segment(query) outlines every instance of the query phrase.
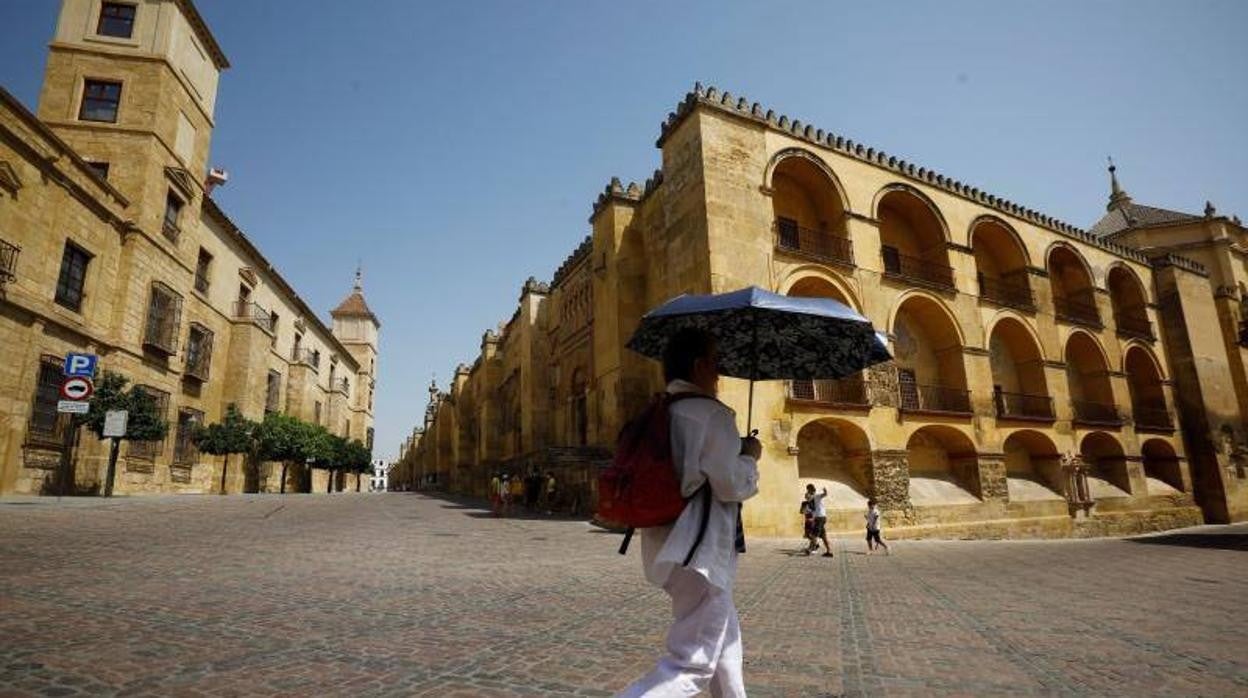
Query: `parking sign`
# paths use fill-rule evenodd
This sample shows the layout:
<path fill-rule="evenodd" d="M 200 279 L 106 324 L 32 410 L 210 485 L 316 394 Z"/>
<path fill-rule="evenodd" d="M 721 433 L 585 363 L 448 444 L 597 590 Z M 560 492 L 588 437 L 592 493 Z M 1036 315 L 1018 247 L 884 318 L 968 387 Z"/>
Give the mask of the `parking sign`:
<path fill-rule="evenodd" d="M 65 358 L 64 367 L 64 375 L 72 377 L 85 377 L 90 378 L 94 377 L 98 357 L 92 354 L 72 353 L 68 353 Z"/>

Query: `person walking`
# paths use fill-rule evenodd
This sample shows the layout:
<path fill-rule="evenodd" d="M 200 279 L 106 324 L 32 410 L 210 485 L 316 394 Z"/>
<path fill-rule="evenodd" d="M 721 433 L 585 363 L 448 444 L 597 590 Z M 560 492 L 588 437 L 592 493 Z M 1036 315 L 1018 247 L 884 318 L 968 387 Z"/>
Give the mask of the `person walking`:
<path fill-rule="evenodd" d="M 886 555 L 890 554 L 889 547 L 881 540 L 881 514 L 878 507 L 878 503 L 873 499 L 868 499 L 868 509 L 864 517 L 866 521 L 866 537 L 868 549 L 868 555 L 879 548 L 883 548 Z"/>
<path fill-rule="evenodd" d="M 518 474 L 510 479 L 510 500 L 513 505 L 518 505 L 523 506 L 524 500 L 524 491 L 523 478 Z"/>
<path fill-rule="evenodd" d="M 743 538 L 739 526 L 740 504 L 758 492 L 757 462 L 763 450 L 758 439 L 738 435 L 734 412 L 716 398 L 719 377 L 714 337 L 701 329 L 682 329 L 671 336 L 662 355 L 668 394 L 696 393 L 709 399 L 683 399 L 670 405 L 670 441 L 673 459 L 687 503 L 677 520 L 671 525 L 641 529 L 642 563 L 647 581 L 664 589 L 671 599 L 673 619 L 666 638 L 666 651 L 653 670 L 620 692 L 623 698 L 692 696 L 709 687 L 713 696 L 745 697 L 742 669 L 743 656 L 738 615 L 731 595 Z M 710 486 L 710 496 L 694 496 L 705 484 Z"/>
<path fill-rule="evenodd" d="M 814 484 L 807 484 L 806 493 L 813 516 L 813 523 L 809 546 L 805 552 L 808 556 L 818 549 L 818 540 L 822 540 L 825 550 L 823 557 L 834 557 L 826 533 L 826 509 L 824 500 L 828 494 L 826 487 L 820 493 L 816 494 Z"/>
<path fill-rule="evenodd" d="M 496 517 L 500 516 L 502 502 L 500 494 L 501 479 L 499 474 L 495 473 L 491 479 L 488 492 L 493 515 Z"/>
<path fill-rule="evenodd" d="M 553 471 L 548 471 L 544 480 L 543 487 L 543 496 L 545 509 L 547 515 L 552 515 L 554 508 L 557 489 L 557 482 L 555 477 Z"/>
<path fill-rule="evenodd" d="M 499 490 L 498 492 L 501 503 L 502 516 L 506 517 L 510 513 L 512 500 L 510 474 L 504 473 L 499 484 Z"/>
<path fill-rule="evenodd" d="M 813 506 L 811 502 L 811 494 L 808 490 L 804 495 L 799 511 L 803 517 L 803 537 L 804 541 L 803 550 L 807 555 L 817 544 L 814 533 L 814 521 Z"/>

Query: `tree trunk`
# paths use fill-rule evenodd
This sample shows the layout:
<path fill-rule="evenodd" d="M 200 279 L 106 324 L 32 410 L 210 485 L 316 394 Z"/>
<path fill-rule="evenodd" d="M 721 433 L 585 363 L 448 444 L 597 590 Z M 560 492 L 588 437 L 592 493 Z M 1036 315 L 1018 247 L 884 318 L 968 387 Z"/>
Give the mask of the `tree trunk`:
<path fill-rule="evenodd" d="M 328 473 L 327 484 L 327 488 L 326 493 L 332 493 L 333 489 L 334 471 L 329 469 Z"/>
<path fill-rule="evenodd" d="M 229 458 L 230 453 L 225 453 L 224 457 L 221 480 L 220 494 L 222 495 L 226 494 L 226 483 Z"/>
<path fill-rule="evenodd" d="M 356 474 L 356 486 L 355 491 L 359 494 L 361 485 L 360 482 L 362 478 L 362 473 L 358 472 Z"/>
<path fill-rule="evenodd" d="M 287 461 L 282 461 L 280 484 L 280 493 L 284 494 L 286 490 Z"/>

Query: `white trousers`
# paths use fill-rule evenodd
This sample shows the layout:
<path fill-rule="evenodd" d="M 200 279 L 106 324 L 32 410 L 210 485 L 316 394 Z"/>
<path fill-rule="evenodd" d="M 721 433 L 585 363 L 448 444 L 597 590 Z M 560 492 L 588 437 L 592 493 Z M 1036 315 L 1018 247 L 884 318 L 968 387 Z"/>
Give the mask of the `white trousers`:
<path fill-rule="evenodd" d="M 674 619 L 667 636 L 667 652 L 652 671 L 619 693 L 620 698 L 661 698 L 694 696 L 709 687 L 712 696 L 745 697 L 742 669 L 742 648 L 738 616 L 731 593 L 713 586 L 701 574 L 682 568 L 675 568 L 664 588 L 671 598 Z"/>

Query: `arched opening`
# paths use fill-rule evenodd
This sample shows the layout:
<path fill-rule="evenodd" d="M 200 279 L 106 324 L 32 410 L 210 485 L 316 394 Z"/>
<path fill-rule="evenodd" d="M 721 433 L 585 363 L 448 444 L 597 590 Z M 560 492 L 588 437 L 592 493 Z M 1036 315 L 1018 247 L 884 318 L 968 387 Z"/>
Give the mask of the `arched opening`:
<path fill-rule="evenodd" d="M 1137 276 L 1124 266 L 1119 265 L 1112 268 L 1107 275 L 1107 285 L 1110 295 L 1115 322 L 1118 332 L 1122 335 L 1153 339 L 1151 324 L 1147 314 L 1147 301 L 1144 288 Z"/>
<path fill-rule="evenodd" d="M 976 262 L 977 278 L 981 298 L 997 304 L 1012 307 L 1026 311 L 1034 311 L 1034 300 L 1028 276 L 1026 253 L 1017 237 L 999 221 L 987 218 L 976 225 L 971 232 L 972 250 Z"/>
<path fill-rule="evenodd" d="M 844 207 L 835 184 L 819 165 L 805 156 L 790 156 L 783 159 L 776 165 L 772 175 L 772 199 L 777 248 L 784 252 L 831 263 L 853 265 L 852 247 L 847 236 Z"/>
<path fill-rule="evenodd" d="M 1131 490 L 1128 468 L 1122 447 L 1114 437 L 1104 432 L 1093 432 L 1083 438 L 1080 453 L 1087 467 L 1087 478 L 1090 495 L 1094 500 L 1130 496 Z"/>
<path fill-rule="evenodd" d="M 912 435 L 907 444 L 907 455 L 909 470 L 909 494 L 911 502 L 918 506 L 929 505 L 971 504 L 978 502 L 978 457 L 973 444 L 967 436 L 952 427 L 934 425 L 921 428 Z"/>
<path fill-rule="evenodd" d="M 1101 349 L 1090 336 L 1083 332 L 1076 332 L 1068 339 L 1065 354 L 1067 379 L 1076 421 L 1093 424 L 1121 424 L 1121 418 L 1115 405 L 1109 375 L 1109 369 Z"/>
<path fill-rule="evenodd" d="M 883 195 L 878 204 L 877 213 L 882 247 L 881 251 L 885 275 L 915 283 L 942 289 L 954 288 L 953 271 L 949 263 L 944 226 L 928 202 L 907 189 L 895 189 Z"/>
<path fill-rule="evenodd" d="M 897 312 L 894 322 L 895 349 L 894 356 L 898 372 L 900 408 L 905 411 L 928 411 L 967 414 L 971 411 L 964 366 L 962 341 L 953 319 L 943 305 L 927 296 L 914 295 L 904 300 Z"/>
<path fill-rule="evenodd" d="M 1039 346 L 1033 336 L 1021 322 L 1011 317 L 1006 317 L 997 322 L 992 330 L 989 341 L 989 357 L 993 380 L 994 405 L 999 418 L 1011 418 L 1052 420 L 1054 416 L 1052 400 L 1048 393 L 1044 370 L 1044 365 Z"/>
<path fill-rule="evenodd" d="M 1065 245 L 1058 245 L 1051 250 L 1049 257 L 1049 270 L 1055 313 L 1058 319 L 1072 323 L 1100 327 L 1100 320 L 1095 298 L 1093 281 L 1085 262 L 1075 250 Z"/>
<path fill-rule="evenodd" d="M 1126 354 L 1125 365 L 1134 419 L 1138 429 L 1150 429 L 1171 430 L 1173 426 L 1167 405 L 1160 375 L 1154 358 L 1145 348 L 1134 346 L 1129 348 Z"/>
<path fill-rule="evenodd" d="M 827 489 L 829 494 L 825 501 L 827 509 L 864 509 L 870 488 L 870 447 L 866 434 L 858 427 L 844 420 L 826 419 L 806 424 L 797 434 L 798 457 L 798 476 L 802 484 L 813 484 L 817 490 Z"/>
<path fill-rule="evenodd" d="M 1063 476 L 1059 455 L 1055 446 L 1049 438 L 1036 431 L 1024 430 L 1012 433 L 1004 442 L 1008 494 L 1010 501 L 1028 501 L 1063 500 Z"/>
<path fill-rule="evenodd" d="M 864 375 L 860 373 L 840 379 L 816 380 L 795 380 L 787 382 L 787 394 L 790 401 L 817 403 L 827 405 L 852 405 L 861 406 L 867 404 L 867 393 Z M 797 297 L 831 298 L 852 307 L 844 293 L 828 280 L 817 276 L 807 276 L 795 281 L 786 295 Z"/>
<path fill-rule="evenodd" d="M 1143 444 L 1141 452 L 1147 488 L 1150 495 L 1170 495 L 1182 493 L 1185 489 L 1179 460 L 1172 446 L 1162 439 L 1150 439 Z"/>

